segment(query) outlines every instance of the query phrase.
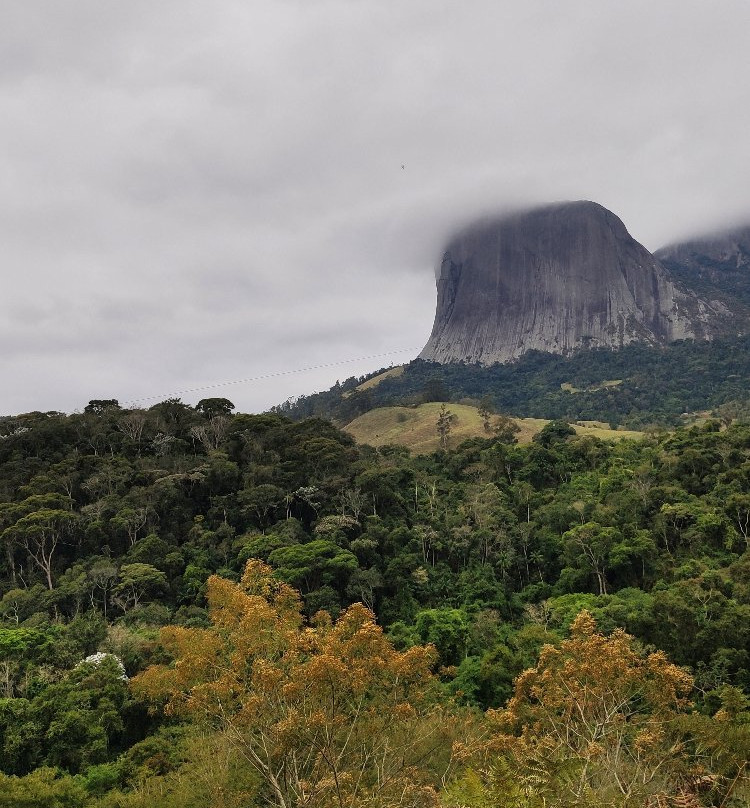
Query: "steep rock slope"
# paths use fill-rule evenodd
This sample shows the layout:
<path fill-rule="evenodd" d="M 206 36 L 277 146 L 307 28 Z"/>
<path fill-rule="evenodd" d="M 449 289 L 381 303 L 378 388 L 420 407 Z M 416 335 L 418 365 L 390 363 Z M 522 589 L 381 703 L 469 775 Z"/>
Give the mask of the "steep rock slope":
<path fill-rule="evenodd" d="M 733 299 L 750 305 L 750 225 L 669 246 L 658 250 L 654 255 L 674 274 L 701 294 L 719 294 L 728 297 L 730 307 Z"/>
<path fill-rule="evenodd" d="M 620 218 L 594 202 L 584 201 L 557 204 L 498 219 L 486 219 L 469 227 L 452 239 L 445 249 L 437 280 L 438 294 L 436 317 L 432 333 L 419 358 L 444 363 L 462 361 L 486 364 L 510 361 L 533 349 L 565 355 L 580 347 L 620 347 L 632 342 L 662 344 L 685 338 L 708 339 L 723 330 L 721 322 L 728 310 L 719 303 L 705 301 L 675 281 L 661 263 L 630 236 Z"/>

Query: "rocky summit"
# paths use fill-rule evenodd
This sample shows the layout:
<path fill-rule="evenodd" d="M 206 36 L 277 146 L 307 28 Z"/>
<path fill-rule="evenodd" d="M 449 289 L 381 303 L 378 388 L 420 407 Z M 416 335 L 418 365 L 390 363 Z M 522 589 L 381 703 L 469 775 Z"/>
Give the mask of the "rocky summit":
<path fill-rule="evenodd" d="M 457 234 L 445 247 L 437 278 L 437 310 L 432 333 L 419 358 L 431 361 L 491 364 L 510 361 L 533 349 L 563 355 L 585 347 L 621 347 L 634 341 L 655 345 L 682 339 L 709 339 L 723 331 L 731 314 L 723 303 L 702 297 L 682 284 L 662 263 L 632 237 L 618 216 L 592 201 L 565 202 L 504 217 L 480 220 Z"/>
<path fill-rule="evenodd" d="M 743 303 L 746 308 L 750 306 L 750 226 L 746 225 L 669 246 L 657 251 L 655 255 L 672 274 L 704 296 L 713 296 L 723 300 L 733 309 L 737 310 L 737 302 Z"/>
<path fill-rule="evenodd" d="M 716 272 L 743 269 L 750 272 L 750 225 L 748 225 L 665 247 L 655 253 L 659 260 L 693 268 L 704 273 L 708 276 Z"/>

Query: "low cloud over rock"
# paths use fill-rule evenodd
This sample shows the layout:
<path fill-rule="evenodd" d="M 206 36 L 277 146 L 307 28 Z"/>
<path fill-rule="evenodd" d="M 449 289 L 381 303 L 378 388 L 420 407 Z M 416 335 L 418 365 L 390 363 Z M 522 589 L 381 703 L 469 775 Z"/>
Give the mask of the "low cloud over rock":
<path fill-rule="evenodd" d="M 582 201 L 557 204 L 510 216 L 476 222 L 451 239 L 444 252 L 438 276 L 437 310 L 431 337 L 419 357 L 443 363 L 462 361 L 486 364 L 511 361 L 532 349 L 565 355 L 581 347 L 619 347 L 631 343 L 663 344 L 684 338 L 708 339 L 722 332 L 731 316 L 724 304 L 702 298 L 675 279 L 656 257 L 631 237 L 620 218 L 594 202 Z"/>

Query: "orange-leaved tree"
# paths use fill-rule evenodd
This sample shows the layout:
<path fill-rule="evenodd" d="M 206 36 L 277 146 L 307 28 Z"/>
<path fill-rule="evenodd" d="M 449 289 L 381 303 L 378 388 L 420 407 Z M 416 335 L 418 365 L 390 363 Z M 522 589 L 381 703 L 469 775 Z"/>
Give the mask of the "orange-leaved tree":
<path fill-rule="evenodd" d="M 544 646 L 537 665 L 517 677 L 514 693 L 505 709 L 489 712 L 497 730 L 490 744 L 495 770 L 513 772 L 512 789 L 516 805 L 635 806 L 673 804 L 663 800 L 678 797 L 696 805 L 695 788 L 704 772 L 687 747 L 678 723 L 688 707 L 693 681 L 687 673 L 670 662 L 662 652 L 643 653 L 629 635 L 618 629 L 609 636 L 598 633 L 592 616 L 584 610 L 572 624 L 570 638 L 556 647 Z M 495 788 L 508 787 L 507 777 L 504 784 L 495 780 Z"/>
<path fill-rule="evenodd" d="M 249 561 L 239 585 L 213 575 L 207 584 L 211 628 L 165 627 L 160 640 L 175 662 L 151 667 L 131 682 L 135 691 L 152 700 L 165 700 L 167 713 L 197 716 L 223 728 L 244 757 L 262 777 L 270 800 L 279 808 L 374 806 L 431 806 L 437 803 L 437 788 L 450 763 L 449 727 L 434 698 L 435 681 L 431 671 L 436 656 L 433 647 L 415 647 L 401 653 L 395 650 L 376 623 L 373 613 L 360 604 L 349 607 L 334 624 L 327 613 L 320 613 L 308 624 L 303 620 L 299 593 L 273 577 L 270 567 L 255 559 Z"/>

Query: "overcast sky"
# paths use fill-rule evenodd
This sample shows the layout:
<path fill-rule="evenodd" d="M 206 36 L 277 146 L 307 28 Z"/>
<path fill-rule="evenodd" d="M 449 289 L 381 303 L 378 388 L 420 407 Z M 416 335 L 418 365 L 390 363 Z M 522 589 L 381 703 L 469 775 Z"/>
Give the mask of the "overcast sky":
<path fill-rule="evenodd" d="M 289 397 L 416 356 L 430 334 L 435 305 L 434 264 L 452 230 L 476 214 L 539 202 L 588 198 L 618 213 L 634 237 L 653 250 L 679 238 L 750 217 L 750 0 L 391 0 L 65 0 L 7 0 L 0 10 L 0 242 L 2 248 L 0 413 L 81 409 L 91 398 L 113 398 L 146 406 L 175 393 L 191 404 L 208 395 L 228 396 L 241 411 L 260 411 Z M 242 383 L 185 393 L 217 383 L 256 378 Z M 342 364 L 301 373 L 288 372 L 334 362 Z"/>

